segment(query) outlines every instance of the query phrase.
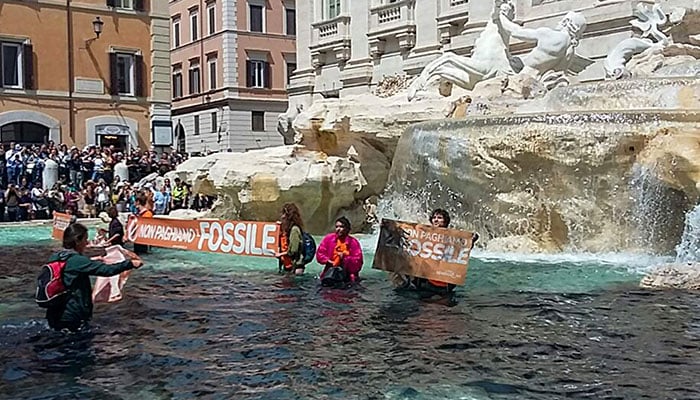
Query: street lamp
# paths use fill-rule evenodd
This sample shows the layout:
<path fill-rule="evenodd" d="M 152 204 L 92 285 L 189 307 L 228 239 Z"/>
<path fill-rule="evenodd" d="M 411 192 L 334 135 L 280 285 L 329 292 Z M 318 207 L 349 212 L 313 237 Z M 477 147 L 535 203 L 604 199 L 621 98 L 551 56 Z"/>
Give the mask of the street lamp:
<path fill-rule="evenodd" d="M 99 16 L 95 16 L 95 20 L 92 21 L 94 33 L 95 33 L 97 38 L 99 38 L 99 37 L 102 32 L 104 23 Z"/>

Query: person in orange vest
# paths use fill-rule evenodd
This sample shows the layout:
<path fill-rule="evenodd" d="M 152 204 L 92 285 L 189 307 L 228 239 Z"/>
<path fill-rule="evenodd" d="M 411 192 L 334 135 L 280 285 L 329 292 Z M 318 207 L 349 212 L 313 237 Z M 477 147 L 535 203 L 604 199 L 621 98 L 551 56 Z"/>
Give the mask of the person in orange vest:
<path fill-rule="evenodd" d="M 136 200 L 137 216 L 143 218 L 153 218 L 152 206 L 150 205 L 149 200 L 146 194 L 141 194 Z M 145 254 L 149 252 L 149 246 L 142 244 L 134 243 L 133 247 L 136 254 Z"/>
<path fill-rule="evenodd" d="M 294 203 L 285 203 L 281 211 L 280 222 L 280 251 L 275 255 L 279 260 L 279 271 L 293 272 L 297 275 L 303 274 L 305 266 L 303 262 L 304 261 L 302 232 L 303 224 L 299 209 Z"/>

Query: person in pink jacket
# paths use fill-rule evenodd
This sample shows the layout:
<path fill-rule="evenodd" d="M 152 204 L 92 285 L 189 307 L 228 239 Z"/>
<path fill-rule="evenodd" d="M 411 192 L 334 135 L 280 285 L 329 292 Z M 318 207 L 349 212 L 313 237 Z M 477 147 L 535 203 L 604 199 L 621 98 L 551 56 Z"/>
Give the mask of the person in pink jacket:
<path fill-rule="evenodd" d="M 335 227 L 335 231 L 325 236 L 318 247 L 316 254 L 317 262 L 325 267 L 320 277 L 323 286 L 337 286 L 356 282 L 359 278 L 359 273 L 363 264 L 363 254 L 360 244 L 357 239 L 349 235 L 352 226 L 346 217 L 341 217 L 336 220 Z"/>

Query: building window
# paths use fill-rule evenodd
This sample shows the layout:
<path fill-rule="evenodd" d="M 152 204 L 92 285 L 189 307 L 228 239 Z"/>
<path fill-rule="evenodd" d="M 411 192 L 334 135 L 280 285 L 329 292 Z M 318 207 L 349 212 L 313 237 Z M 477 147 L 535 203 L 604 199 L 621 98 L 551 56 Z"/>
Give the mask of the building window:
<path fill-rule="evenodd" d="M 294 71 L 296 70 L 296 63 L 287 62 L 286 64 L 286 68 L 287 80 L 286 79 L 287 84 L 289 84 Z"/>
<path fill-rule="evenodd" d="M 200 122 L 199 115 L 195 115 L 194 118 L 194 135 L 199 135 L 200 133 Z"/>
<path fill-rule="evenodd" d="M 173 74 L 172 83 L 173 81 L 173 98 L 179 98 L 183 96 L 183 86 L 182 71 L 180 70 L 175 70 Z"/>
<path fill-rule="evenodd" d="M 325 4 L 324 10 L 325 14 L 325 19 L 331 19 L 337 17 L 340 13 L 341 4 L 341 0 L 324 0 Z"/>
<path fill-rule="evenodd" d="M 138 54 L 113 52 L 109 54 L 110 60 L 110 95 L 121 95 L 143 97 L 145 93 L 144 86 L 144 76 L 145 66 L 143 56 Z"/>
<path fill-rule="evenodd" d="M 198 35 L 199 31 L 198 16 L 198 11 L 199 10 L 195 9 L 191 11 L 190 12 L 190 24 L 191 40 L 194 41 L 198 40 L 199 36 Z"/>
<path fill-rule="evenodd" d="M 213 90 L 217 88 L 217 59 L 214 57 L 212 57 L 208 59 L 208 64 L 209 86 L 209 90 Z"/>
<path fill-rule="evenodd" d="M 252 111 L 252 131 L 260 132 L 261 131 L 265 131 L 264 116 L 264 112 L 262 111 Z"/>
<path fill-rule="evenodd" d="M 254 60 L 247 60 L 247 87 L 254 88 L 271 88 L 270 64 L 266 61 Z"/>
<path fill-rule="evenodd" d="M 15 43 L 0 43 L 1 51 L 0 56 L 2 80 L 1 82 L 3 87 L 12 88 L 23 88 L 23 79 L 22 72 L 24 68 L 23 64 L 23 49 L 21 44 Z"/>
<path fill-rule="evenodd" d="M 213 35 L 216 31 L 216 4 L 215 2 L 211 2 L 207 4 L 208 31 L 209 35 Z"/>
<path fill-rule="evenodd" d="M 200 81 L 200 75 L 201 77 L 200 70 L 199 61 L 191 61 L 189 69 L 189 95 L 195 94 L 199 94 L 201 90 Z"/>
<path fill-rule="evenodd" d="M 249 13 L 250 27 L 250 31 L 255 32 L 264 32 L 264 7 L 260 5 L 249 4 Z"/>
<path fill-rule="evenodd" d="M 113 0 L 114 5 L 112 5 L 116 8 L 125 9 L 134 9 L 134 7 L 133 0 Z"/>
<path fill-rule="evenodd" d="M 176 48 L 180 46 L 180 19 L 178 18 L 173 20 L 173 46 Z"/>
<path fill-rule="evenodd" d="M 218 131 L 217 113 L 216 112 L 212 112 L 211 115 L 211 132 L 214 133 Z"/>
<path fill-rule="evenodd" d="M 296 34 L 296 16 L 295 9 L 286 8 L 285 10 L 286 14 L 286 34 L 289 35 L 295 36 Z"/>

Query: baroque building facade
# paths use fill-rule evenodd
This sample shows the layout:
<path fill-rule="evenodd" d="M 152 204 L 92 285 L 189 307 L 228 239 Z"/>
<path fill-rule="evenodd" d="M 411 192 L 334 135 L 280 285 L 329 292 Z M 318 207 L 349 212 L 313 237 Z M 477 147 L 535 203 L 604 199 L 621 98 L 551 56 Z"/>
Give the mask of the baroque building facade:
<path fill-rule="evenodd" d="M 493 13 L 494 0 L 297 0 L 297 14 L 299 30 L 297 38 L 297 69 L 288 88 L 291 103 L 306 105 L 321 97 L 339 97 L 370 92 L 386 75 L 417 75 L 428 63 L 447 51 L 468 56 Z M 653 4 L 653 1 L 624 0 L 515 0 L 515 21 L 527 27 L 555 27 L 568 11 L 579 11 L 585 16 L 588 26 L 576 52 L 596 62 L 579 75 L 581 82 L 604 79 L 603 61 L 611 49 L 622 40 L 634 34 L 630 21 L 638 4 Z M 528 53 L 533 44 L 510 40 L 510 49 L 513 55 Z M 691 6 L 692 0 L 667 0 L 659 2 L 665 7 Z"/>
<path fill-rule="evenodd" d="M 28 1 L 4 0 L 0 3 L 0 123 L 0 142 L 6 145 L 12 142 L 27 144 L 52 142 L 70 145 L 113 145 L 122 151 L 138 147 L 146 150 L 151 146 L 154 133 L 159 132 L 167 144 L 171 136 L 169 53 L 168 43 L 169 29 L 167 5 L 155 0 L 84 0 L 80 2 L 43 0 Z"/>
<path fill-rule="evenodd" d="M 223 151 L 242 151 L 282 144 L 282 139 L 276 130 L 277 115 L 287 109 L 286 84 L 296 66 L 296 14 L 294 0 L 169 0 L 171 31 L 171 61 L 173 112 L 173 122 L 177 149 L 188 153 L 201 154 Z"/>

